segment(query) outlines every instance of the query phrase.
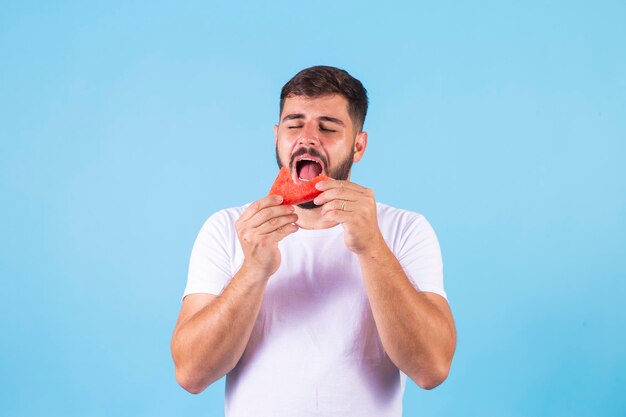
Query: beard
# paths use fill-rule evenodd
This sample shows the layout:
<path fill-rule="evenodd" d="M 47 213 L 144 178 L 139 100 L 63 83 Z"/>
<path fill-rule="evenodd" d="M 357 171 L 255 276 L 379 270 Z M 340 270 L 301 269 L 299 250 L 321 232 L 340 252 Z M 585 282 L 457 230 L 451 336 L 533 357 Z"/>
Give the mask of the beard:
<path fill-rule="evenodd" d="M 335 167 L 331 169 L 328 165 L 326 158 L 313 148 L 301 148 L 291 156 L 289 166 L 291 168 L 296 157 L 306 153 L 319 158 L 324 162 L 324 166 L 330 170 L 325 174 L 332 178 L 338 180 L 348 180 L 354 160 L 354 146 L 352 146 L 349 155 L 345 158 Z M 317 205 L 312 201 L 302 203 L 297 206 L 304 209 L 315 209 L 321 207 Z M 280 170 L 283 166 L 279 156 L 277 146 L 275 149 L 276 160 Z"/>

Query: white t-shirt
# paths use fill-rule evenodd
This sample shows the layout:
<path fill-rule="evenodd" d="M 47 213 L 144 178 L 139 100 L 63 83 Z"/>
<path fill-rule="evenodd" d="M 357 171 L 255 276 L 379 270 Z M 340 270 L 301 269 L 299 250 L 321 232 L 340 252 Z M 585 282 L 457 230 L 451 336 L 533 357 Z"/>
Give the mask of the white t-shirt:
<path fill-rule="evenodd" d="M 227 417 L 307 417 L 311 416 L 397 417 L 402 415 L 402 397 L 407 377 L 391 361 L 385 352 L 377 332 L 362 279 L 357 256 L 345 247 L 343 229 L 340 225 L 329 229 L 317 230 L 301 229 L 279 242 L 282 262 L 279 269 L 269 280 L 263 302 L 246 349 L 237 366 L 227 375 L 225 405 Z M 417 290 L 437 293 L 445 298 L 440 247 L 433 229 L 423 215 L 377 203 L 379 229 Z M 234 223 L 245 210 L 246 206 L 218 211 L 202 227 L 192 250 L 187 285 L 184 294 L 201 293 L 219 294 L 239 269 L 243 261 L 243 254 L 237 237 Z"/>

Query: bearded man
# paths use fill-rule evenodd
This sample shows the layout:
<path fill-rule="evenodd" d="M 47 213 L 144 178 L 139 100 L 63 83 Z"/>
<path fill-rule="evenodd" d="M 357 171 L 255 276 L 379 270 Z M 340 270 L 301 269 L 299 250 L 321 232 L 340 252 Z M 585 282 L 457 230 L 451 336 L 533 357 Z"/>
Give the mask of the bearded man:
<path fill-rule="evenodd" d="M 402 400 L 407 376 L 423 389 L 434 388 L 447 378 L 456 344 L 456 330 L 443 286 L 441 251 L 435 233 L 423 215 L 376 202 L 373 191 L 350 181 L 352 164 L 361 160 L 367 147 L 368 134 L 362 130 L 369 102 L 363 84 L 343 70 L 319 65 L 299 72 L 281 90 L 279 123 L 273 128 L 278 165 L 288 167 L 295 183 L 306 182 L 323 173 L 332 178 L 315 184 L 320 193 L 314 200 L 296 206 L 282 205 L 282 196 L 267 196 L 245 206 L 218 211 L 205 222 L 194 244 L 182 306 L 171 343 L 177 381 L 189 392 L 198 393 L 226 374 L 226 417 L 329 416 L 401 416 Z"/>

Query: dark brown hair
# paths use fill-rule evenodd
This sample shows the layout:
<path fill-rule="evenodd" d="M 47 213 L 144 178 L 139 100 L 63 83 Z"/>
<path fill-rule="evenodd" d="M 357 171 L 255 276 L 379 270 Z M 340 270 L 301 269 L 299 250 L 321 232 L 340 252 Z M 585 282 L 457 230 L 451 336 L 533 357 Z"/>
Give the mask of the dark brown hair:
<path fill-rule="evenodd" d="M 280 114 L 282 114 L 284 103 L 286 98 L 295 96 L 318 97 L 329 94 L 335 93 L 344 96 L 348 102 L 348 111 L 357 132 L 362 130 L 368 106 L 367 92 L 360 81 L 350 75 L 347 71 L 337 68 L 329 66 L 315 66 L 303 70 L 298 73 L 282 87 L 280 99 Z"/>

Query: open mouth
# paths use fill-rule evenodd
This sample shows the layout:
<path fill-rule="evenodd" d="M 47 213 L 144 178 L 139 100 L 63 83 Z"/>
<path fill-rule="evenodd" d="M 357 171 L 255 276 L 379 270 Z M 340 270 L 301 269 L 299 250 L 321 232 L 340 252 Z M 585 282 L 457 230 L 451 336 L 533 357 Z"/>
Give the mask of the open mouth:
<path fill-rule="evenodd" d="M 308 155 L 303 155 L 296 158 L 293 165 L 294 169 L 294 174 L 295 182 L 299 183 L 302 182 L 307 182 L 323 173 L 324 172 L 324 168 L 321 160 L 315 157 Z"/>

